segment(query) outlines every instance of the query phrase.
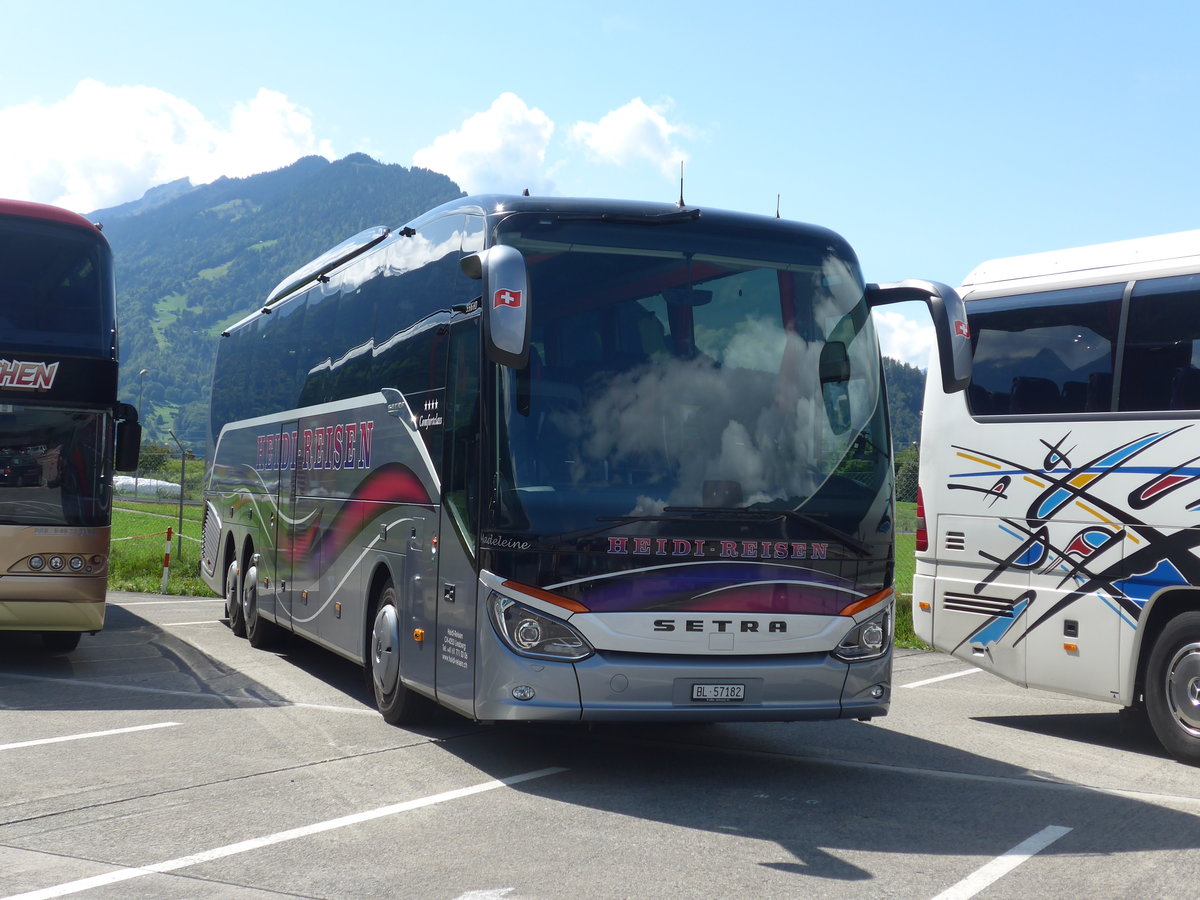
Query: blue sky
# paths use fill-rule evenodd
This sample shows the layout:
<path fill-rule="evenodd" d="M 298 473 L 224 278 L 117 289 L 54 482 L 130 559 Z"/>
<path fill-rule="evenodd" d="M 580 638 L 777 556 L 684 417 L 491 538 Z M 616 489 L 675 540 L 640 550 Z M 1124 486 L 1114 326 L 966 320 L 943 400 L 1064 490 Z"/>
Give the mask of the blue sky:
<path fill-rule="evenodd" d="M 778 200 L 782 216 L 832 227 L 855 245 L 870 282 L 922 276 L 955 285 L 983 259 L 1200 227 L 1200 181 L 1195 174 L 1200 76 L 1200 8 L 1193 3 L 863 2 L 563 2 L 416 4 L 78 2 L 1 4 L 7 40 L 0 61 L 0 195 L 58 203 L 85 212 L 139 197 L 148 187 L 187 175 L 196 183 L 277 168 L 308 152 L 336 158 L 361 150 L 383 161 L 442 170 L 468 189 L 676 200 L 680 161 L 685 162 L 685 199 L 692 204 L 774 214 Z M 876 314 L 886 353 L 925 366 L 929 337 L 919 308 Z"/>

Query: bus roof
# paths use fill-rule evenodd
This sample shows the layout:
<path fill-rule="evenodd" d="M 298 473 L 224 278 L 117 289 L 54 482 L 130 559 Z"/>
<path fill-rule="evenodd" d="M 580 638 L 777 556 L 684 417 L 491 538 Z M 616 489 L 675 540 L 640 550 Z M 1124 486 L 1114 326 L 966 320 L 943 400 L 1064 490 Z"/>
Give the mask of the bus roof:
<path fill-rule="evenodd" d="M 1022 292 L 1065 286 L 1114 282 L 1147 275 L 1165 275 L 1200 269 L 1200 229 L 1182 232 L 990 260 L 978 265 L 962 282 L 962 294 Z"/>
<path fill-rule="evenodd" d="M 47 220 L 83 228 L 96 234 L 100 234 L 100 227 L 79 214 L 57 207 L 45 204 L 20 200 L 0 199 L 0 215 Z"/>

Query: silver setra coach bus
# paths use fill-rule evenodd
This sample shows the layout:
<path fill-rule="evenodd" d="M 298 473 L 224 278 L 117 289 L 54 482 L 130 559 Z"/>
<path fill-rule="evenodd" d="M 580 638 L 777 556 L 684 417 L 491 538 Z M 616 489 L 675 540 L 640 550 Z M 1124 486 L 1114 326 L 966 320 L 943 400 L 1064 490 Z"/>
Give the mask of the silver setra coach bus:
<path fill-rule="evenodd" d="M 884 384 L 870 309 L 882 303 L 923 299 L 936 320 L 945 391 L 962 390 L 971 361 L 962 304 L 953 290 L 930 282 L 866 285 L 851 247 L 836 234 L 810 225 L 689 206 L 578 199 L 484 196 L 452 201 L 398 228 L 368 228 L 281 282 L 260 308 L 224 333 L 213 376 L 202 574 L 226 600 L 230 626 L 258 647 L 286 629 L 364 666 L 380 712 L 392 723 L 410 722 L 433 701 L 476 720 L 799 720 L 883 716 L 890 702 L 894 603 L 893 467 Z"/>

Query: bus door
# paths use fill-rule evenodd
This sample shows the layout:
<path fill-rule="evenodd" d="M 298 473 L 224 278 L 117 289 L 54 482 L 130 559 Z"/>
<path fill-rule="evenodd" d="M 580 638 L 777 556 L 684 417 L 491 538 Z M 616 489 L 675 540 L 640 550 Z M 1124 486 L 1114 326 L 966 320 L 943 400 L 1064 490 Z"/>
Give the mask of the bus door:
<path fill-rule="evenodd" d="M 283 521 L 281 528 L 281 543 L 284 559 L 281 565 L 281 577 L 286 578 L 286 586 L 280 592 L 279 621 L 299 633 L 315 639 L 317 635 L 317 619 L 321 610 L 320 574 L 321 568 L 320 547 L 322 504 L 313 497 L 311 464 L 313 450 L 311 425 L 306 443 L 304 421 L 285 423 L 285 429 L 290 428 L 292 436 L 292 466 L 287 478 L 281 484 L 281 506 Z"/>
<path fill-rule="evenodd" d="M 1102 590 L 1089 590 L 1092 574 L 1119 560 L 1123 552 L 1123 532 L 1095 520 L 1085 521 L 1083 517 L 1067 516 L 1076 521 L 1047 521 L 1044 526 L 1048 548 L 1042 565 L 1030 573 L 1030 589 L 1035 598 L 1027 626 L 1032 629 L 1025 638 L 1027 686 L 1092 696 L 1109 694 L 1120 697 L 1119 648 L 1122 614 L 1116 599 Z"/>
<path fill-rule="evenodd" d="M 264 478 L 267 495 L 262 514 L 262 535 L 255 548 L 260 555 L 258 566 L 258 600 L 260 608 L 273 612 L 284 625 L 287 621 L 282 600 L 283 594 L 291 575 L 289 562 L 281 544 L 287 537 L 287 526 L 284 511 L 288 498 L 291 460 L 284 462 L 283 427 L 276 425 L 269 434 L 258 436 L 260 463 L 258 467 Z M 290 457 L 290 441 L 287 452 Z"/>
<path fill-rule="evenodd" d="M 474 712 L 477 629 L 489 627 L 478 613 L 476 546 L 477 523 L 482 477 L 480 427 L 481 395 L 481 371 L 479 317 L 453 323 L 450 330 L 444 412 L 442 503 L 439 529 L 436 679 L 438 701 L 470 717 Z"/>

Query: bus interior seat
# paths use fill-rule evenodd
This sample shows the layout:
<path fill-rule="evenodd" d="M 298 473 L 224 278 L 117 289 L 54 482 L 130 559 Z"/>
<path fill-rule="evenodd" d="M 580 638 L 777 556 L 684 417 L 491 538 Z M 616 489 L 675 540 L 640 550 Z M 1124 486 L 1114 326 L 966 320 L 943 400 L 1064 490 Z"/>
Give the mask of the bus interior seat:
<path fill-rule="evenodd" d="M 1058 411 L 1061 405 L 1058 384 L 1047 378 L 1032 376 L 1014 376 L 1013 381 L 1009 412 L 1014 414 L 1027 413 L 1034 414 Z"/>
<path fill-rule="evenodd" d="M 1069 381 L 1062 384 L 1062 412 L 1082 412 L 1086 410 L 1088 395 L 1088 384 L 1081 381 Z"/>
<path fill-rule="evenodd" d="M 1172 378 L 1171 384 L 1170 409 L 1200 409 L 1200 369 L 1189 366 L 1177 369 Z"/>
<path fill-rule="evenodd" d="M 1085 405 L 1085 411 L 1092 412 L 1105 412 L 1111 410 L 1111 400 L 1113 377 L 1111 372 L 1094 372 L 1089 375 L 1087 386 L 1087 395 Z"/>

